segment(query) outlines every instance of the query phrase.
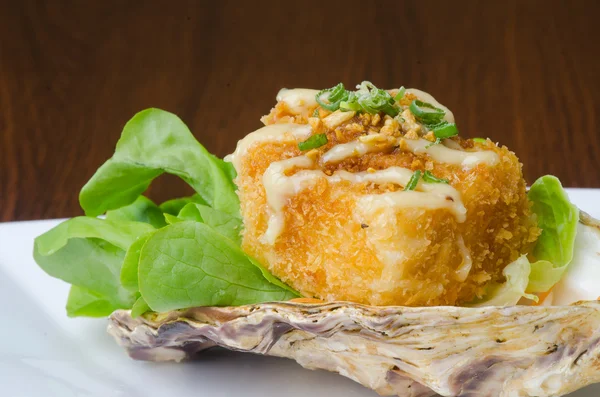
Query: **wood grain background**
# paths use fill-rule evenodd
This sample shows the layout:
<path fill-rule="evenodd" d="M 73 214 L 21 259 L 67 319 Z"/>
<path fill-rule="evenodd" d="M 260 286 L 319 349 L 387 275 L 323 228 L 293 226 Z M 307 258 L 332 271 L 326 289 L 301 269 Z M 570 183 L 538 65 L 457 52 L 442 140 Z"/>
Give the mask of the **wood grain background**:
<path fill-rule="evenodd" d="M 545 173 L 555 174 L 569 187 L 600 187 L 600 29 L 598 1 L 379 1 L 267 2 L 225 1 L 0 1 L 0 221 L 74 216 L 81 213 L 77 199 L 79 189 L 102 163 L 111 156 L 123 125 L 136 111 L 153 106 L 177 113 L 210 151 L 221 156 L 233 151 L 237 139 L 261 126 L 258 119 L 274 105 L 276 92 L 282 87 L 326 88 L 342 81 L 349 87 L 367 78 L 382 87 L 414 86 L 430 92 L 454 111 L 463 136 L 487 136 L 510 147 L 521 157 L 528 182 Z M 159 201 L 191 192 L 187 186 L 174 178 L 162 177 L 151 186 L 149 196 Z"/>

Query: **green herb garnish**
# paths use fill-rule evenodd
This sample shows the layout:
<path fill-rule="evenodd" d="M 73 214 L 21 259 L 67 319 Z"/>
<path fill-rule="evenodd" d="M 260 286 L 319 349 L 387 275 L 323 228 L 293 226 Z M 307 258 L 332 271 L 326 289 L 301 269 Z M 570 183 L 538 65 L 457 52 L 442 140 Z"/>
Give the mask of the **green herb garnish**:
<path fill-rule="evenodd" d="M 445 139 L 454 136 L 458 135 L 458 130 L 455 123 L 451 123 L 444 121 L 440 123 L 432 126 L 428 126 L 429 128 L 434 134 L 437 139 Z"/>
<path fill-rule="evenodd" d="M 355 111 L 359 112 L 364 110 L 360 104 L 358 103 L 358 99 L 357 95 L 353 92 L 350 92 L 348 97 L 346 101 L 341 102 L 340 106 L 340 110 L 345 111 Z"/>
<path fill-rule="evenodd" d="M 327 135 L 323 133 L 324 134 L 316 134 L 307 139 L 306 141 L 298 143 L 298 146 L 301 151 L 305 151 L 317 148 L 322 146 L 328 143 Z"/>
<path fill-rule="evenodd" d="M 319 108 L 317 108 L 313 111 L 312 116 L 313 117 L 319 117 L 320 113 L 319 112 Z"/>
<path fill-rule="evenodd" d="M 442 121 L 436 124 L 424 124 L 425 127 L 434 133 L 436 140 L 430 144 L 425 147 L 428 148 L 434 145 L 441 143 L 442 139 L 450 138 L 450 137 L 458 135 L 458 130 L 455 123 L 450 123 L 446 121 Z"/>
<path fill-rule="evenodd" d="M 347 99 L 349 95 L 349 91 L 346 90 L 343 83 L 339 83 L 339 84 L 331 88 L 326 89 L 322 90 L 317 93 L 315 98 L 318 104 L 322 107 L 326 109 L 331 111 L 335 111 L 339 109 L 341 103 Z M 328 94 L 326 98 L 322 98 L 327 94 Z M 327 102 L 326 102 L 322 99 L 327 99 Z"/>
<path fill-rule="evenodd" d="M 436 124 L 441 122 L 445 114 L 444 110 L 437 108 L 430 104 L 419 100 L 413 100 L 409 107 L 410 110 L 415 116 L 418 121 L 424 124 Z"/>
<path fill-rule="evenodd" d="M 388 92 L 378 88 L 368 81 L 363 81 L 356 92 L 357 103 L 368 113 L 375 114 L 381 112 L 383 112 L 393 117 L 395 117 L 400 111 L 398 107 L 394 105 L 394 100 Z"/>
<path fill-rule="evenodd" d="M 475 137 L 477 138 L 472 138 L 472 141 L 479 143 L 486 143 L 487 141 L 487 139 L 483 138 Z"/>
<path fill-rule="evenodd" d="M 443 178 L 439 178 L 433 175 L 430 171 L 426 170 L 423 175 L 423 179 L 425 182 L 432 183 L 440 183 L 449 184 L 448 180 Z"/>
<path fill-rule="evenodd" d="M 333 111 L 337 110 L 348 111 L 366 112 L 372 114 L 383 112 L 393 117 L 400 113 L 400 108 L 395 105 L 395 101 L 387 91 L 378 88 L 368 81 L 364 81 L 357 87 L 357 91 L 349 91 L 344 89 L 342 82 L 334 87 L 320 91 L 316 96 L 317 103 L 326 109 Z M 328 94 L 327 98 L 323 97 Z M 325 103 L 324 99 L 328 100 Z"/>
<path fill-rule="evenodd" d="M 406 90 L 405 87 L 401 86 L 399 90 L 395 97 L 394 98 L 395 101 L 400 101 L 403 97 L 405 93 Z"/>
<path fill-rule="evenodd" d="M 419 180 L 421 176 L 421 172 L 420 170 L 416 170 L 413 174 L 404 188 L 404 191 L 410 191 L 415 190 L 418 184 Z"/>

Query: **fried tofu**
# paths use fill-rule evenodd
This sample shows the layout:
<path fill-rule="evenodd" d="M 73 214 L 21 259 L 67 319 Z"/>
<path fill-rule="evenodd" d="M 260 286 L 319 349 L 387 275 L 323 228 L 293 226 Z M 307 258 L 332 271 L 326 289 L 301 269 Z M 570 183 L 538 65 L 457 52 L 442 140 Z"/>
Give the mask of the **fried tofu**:
<path fill-rule="evenodd" d="M 263 120 L 268 125 L 277 125 L 279 135 L 271 134 L 268 129 L 258 132 L 261 138 L 250 138 L 236 151 L 234 164 L 238 173 L 236 180 L 244 224 L 243 249 L 256 258 L 277 277 L 297 290 L 305 297 L 329 301 L 349 301 L 375 305 L 398 305 L 415 306 L 458 305 L 482 296 L 488 283 L 503 281 L 502 270 L 510 263 L 529 251 L 539 234 L 526 194 L 526 186 L 519 161 L 514 153 L 489 141 L 482 143 L 454 138 L 431 150 L 429 142 L 402 131 L 402 126 L 388 117 L 365 114 L 341 115 L 313 108 L 301 115 L 292 113 L 282 101 Z M 449 183 L 420 183 L 415 191 L 404 191 L 407 177 L 419 169 Z M 315 133 L 327 134 L 328 143 L 307 153 L 299 150 L 298 143 Z M 334 158 L 331 149 L 353 145 L 353 154 Z M 446 154 L 464 161 L 444 161 Z"/>

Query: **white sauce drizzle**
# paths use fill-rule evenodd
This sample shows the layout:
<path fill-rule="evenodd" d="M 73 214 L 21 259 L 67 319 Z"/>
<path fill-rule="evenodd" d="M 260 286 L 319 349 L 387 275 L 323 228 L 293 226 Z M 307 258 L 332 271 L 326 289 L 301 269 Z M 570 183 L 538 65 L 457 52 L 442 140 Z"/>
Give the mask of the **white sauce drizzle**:
<path fill-rule="evenodd" d="M 431 104 L 438 108 L 442 109 L 446 112 L 444 118 L 448 122 L 452 123 L 456 122 L 454 116 L 451 110 L 442 104 L 437 101 L 432 95 L 426 92 L 425 92 L 418 89 L 410 88 L 404 92 L 410 93 L 416 96 L 420 100 Z"/>
<path fill-rule="evenodd" d="M 462 235 L 458 235 L 460 236 L 456 240 L 460 251 L 463 258 L 463 260 L 456 272 L 457 281 L 462 282 L 466 280 L 472 267 L 472 259 L 471 254 L 464 242 Z"/>
<path fill-rule="evenodd" d="M 308 138 L 312 133 L 312 129 L 310 125 L 287 123 L 269 125 L 259 129 L 249 134 L 238 142 L 235 152 L 225 157 L 225 161 L 231 162 L 238 173 L 240 172 L 241 160 L 252 146 L 258 143 L 271 142 L 278 142 L 304 140 Z"/>
<path fill-rule="evenodd" d="M 286 171 L 296 167 L 307 168 L 313 166 L 313 160 L 305 156 L 298 156 L 296 157 L 271 163 L 263 175 L 262 179 L 265 190 L 267 202 L 271 211 L 266 232 L 262 237 L 263 242 L 272 245 L 281 233 L 284 227 L 284 217 L 282 212 L 288 198 L 295 195 L 308 187 L 316 181 L 318 175 L 312 174 L 316 171 L 301 171 L 290 177 L 285 175 Z M 321 170 L 317 172 L 322 174 Z"/>
<path fill-rule="evenodd" d="M 493 166 L 499 162 L 499 158 L 498 154 L 492 151 L 477 151 L 471 152 L 452 149 L 444 145 L 437 144 L 431 145 L 430 141 L 423 139 L 403 139 L 407 146 L 414 154 L 424 153 L 428 155 L 435 161 L 455 165 L 459 165 L 466 169 L 469 169 L 481 163 Z"/>
<path fill-rule="evenodd" d="M 451 139 L 443 139 L 442 142 L 443 145 L 451 149 L 459 150 L 463 150 L 460 144 L 457 142 Z"/>
<path fill-rule="evenodd" d="M 443 145 L 432 145 L 432 142 L 422 139 L 404 139 L 407 148 L 416 154 L 423 153 L 427 154 L 435 161 L 441 162 L 454 165 L 459 165 L 466 169 L 470 169 L 478 164 L 483 163 L 492 166 L 498 163 L 499 159 L 498 154 L 492 151 L 477 151 L 471 152 L 453 149 Z M 336 145 L 324 154 L 321 159 L 324 164 L 340 162 L 348 158 L 359 156 L 371 152 L 385 151 L 389 150 L 389 146 L 365 143 L 358 141 L 353 141 L 348 143 Z M 400 144 L 402 137 L 396 143 Z"/>
<path fill-rule="evenodd" d="M 360 156 L 370 152 L 380 151 L 382 149 L 376 145 L 364 143 L 359 141 L 353 141 L 345 144 L 339 144 L 333 147 L 321 157 L 322 164 L 335 163 L 340 162 L 348 158 Z"/>
<path fill-rule="evenodd" d="M 444 184 L 429 184 L 432 185 L 437 185 L 436 190 L 432 189 L 428 192 L 412 191 L 397 191 L 388 193 L 369 195 L 365 195 L 358 200 L 359 205 L 364 208 L 371 208 L 375 210 L 382 208 L 392 207 L 397 209 L 406 208 L 425 208 L 433 210 L 440 209 L 447 209 L 454 214 L 457 221 L 463 223 L 466 218 L 466 209 L 461 201 L 449 195 L 445 196 L 443 186 L 449 186 Z"/>
<path fill-rule="evenodd" d="M 318 106 L 315 97 L 319 91 L 310 89 L 290 89 L 282 88 L 277 95 L 276 100 L 280 102 L 284 102 L 294 114 L 301 114 L 310 108 Z"/>
<path fill-rule="evenodd" d="M 272 163 L 263 174 L 263 184 L 271 213 L 269 218 L 267 230 L 263 236 L 263 243 L 274 244 L 284 228 L 284 218 L 283 209 L 288 199 L 314 184 L 321 178 L 327 179 L 329 183 L 338 183 L 344 181 L 355 183 L 369 182 L 378 184 L 393 183 L 405 186 L 413 174 L 410 170 L 396 166 L 373 172 L 366 172 L 352 173 L 341 170 L 328 177 L 320 170 L 308 170 L 300 171 L 289 177 L 285 175 L 286 171 L 295 167 L 310 167 L 315 163 L 305 155 Z M 466 218 L 466 209 L 463 204 L 459 192 L 450 185 L 439 183 L 431 183 L 419 182 L 417 188 L 423 191 L 399 191 L 388 193 L 362 196 L 358 201 L 357 205 L 375 210 L 381 206 L 399 208 L 424 208 L 435 209 L 446 208 L 454 214 L 458 222 L 464 222 Z"/>

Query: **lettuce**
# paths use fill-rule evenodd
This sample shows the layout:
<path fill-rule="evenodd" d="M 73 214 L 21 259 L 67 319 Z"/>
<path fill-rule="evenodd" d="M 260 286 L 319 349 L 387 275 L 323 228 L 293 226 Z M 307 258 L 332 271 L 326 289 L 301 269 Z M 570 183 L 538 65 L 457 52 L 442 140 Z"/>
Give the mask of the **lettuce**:
<path fill-rule="evenodd" d="M 113 157 L 104 163 L 82 189 L 80 195 L 80 203 L 86 214 L 90 216 L 100 215 L 109 210 L 117 209 L 133 203 L 148 187 L 154 179 L 165 172 L 178 176 L 188 183 L 207 204 L 216 209 L 232 214 L 239 214 L 239 200 L 235 192 L 231 167 L 211 154 L 197 141 L 183 122 L 176 115 L 157 109 L 147 109 L 136 114 L 125 126 L 116 147 Z"/>
<path fill-rule="evenodd" d="M 66 308 L 69 316 L 103 317 L 118 309 L 131 309 L 134 317 L 149 310 L 162 311 L 205 305 L 238 305 L 295 298 L 298 294 L 271 274 L 240 248 L 242 224 L 234 181 L 236 174 L 232 165 L 210 154 L 193 136 L 182 121 L 173 114 L 157 109 L 149 109 L 136 114 L 125 126 L 114 155 L 93 176 L 80 192 L 80 202 L 87 215 L 67 220 L 35 239 L 33 256 L 39 266 L 48 274 L 72 284 Z M 197 191 L 193 196 L 170 200 L 158 206 L 142 194 L 153 180 L 164 172 L 179 176 Z M 105 220 L 95 217 L 105 213 Z"/>
<path fill-rule="evenodd" d="M 84 315 L 89 316 L 99 316 L 116 309 L 128 309 L 136 301 L 135 293 L 124 288 L 120 281 L 121 268 L 126 251 L 137 238 L 144 235 L 154 228 L 146 223 L 126 221 L 117 222 L 89 217 L 76 217 L 62 223 L 34 240 L 34 258 L 40 267 L 51 276 L 62 279 L 76 287 L 71 289 L 67 305 L 67 311 L 70 316 Z"/>
<path fill-rule="evenodd" d="M 115 210 L 108 211 L 106 214 L 106 219 L 113 221 L 134 221 L 147 223 L 156 228 L 166 226 L 165 219 L 161 210 L 153 201 L 143 196 L 139 196 L 133 203 Z"/>
<path fill-rule="evenodd" d="M 473 307 L 496 306 L 505 306 L 517 304 L 520 299 L 524 297 L 531 299 L 537 299 L 537 297 L 527 294 L 526 289 L 529 282 L 531 266 L 527 257 L 523 255 L 505 267 L 503 271 L 506 280 L 503 284 L 494 283 L 489 286 L 484 299 L 473 302 L 467 306 Z"/>
<path fill-rule="evenodd" d="M 215 210 L 207 206 L 193 203 L 190 203 L 181 209 L 178 215 L 179 220 L 192 220 L 204 223 L 210 226 L 217 232 L 233 241 L 239 246 L 241 243 L 241 238 L 242 222 L 240 218 L 220 211 Z"/>
<path fill-rule="evenodd" d="M 571 204 L 557 177 L 547 175 L 539 178 L 531 187 L 527 196 L 532 203 L 532 210 L 537 218 L 538 226 L 542 229 L 542 233 L 538 239 L 532 253 L 536 261 L 531 264 L 527 257 L 522 256 L 504 269 L 505 283 L 501 284 L 493 284 L 489 287 L 484 299 L 468 305 L 473 307 L 488 306 L 514 305 L 523 297 L 530 299 L 537 300 L 537 296 L 530 293 L 545 292 L 552 288 L 563 276 L 573 257 L 579 213 L 577 207 Z"/>
<path fill-rule="evenodd" d="M 561 279 L 572 260 L 579 216 L 578 208 L 570 203 L 569 199 L 560 182 L 556 177 L 548 175 L 540 178 L 531 186 L 528 195 L 529 199 L 532 203 L 532 210 L 537 215 L 538 226 L 543 230 L 532 253 L 536 261 L 531 264 L 531 272 L 527 292 L 545 292 L 549 290 Z"/>
<path fill-rule="evenodd" d="M 177 198 L 166 201 L 160 204 L 159 208 L 163 213 L 168 215 L 177 216 L 181 210 L 184 206 L 190 203 L 194 203 L 206 205 L 208 204 L 197 194 L 194 195 L 186 197 Z"/>
<path fill-rule="evenodd" d="M 205 224 L 193 221 L 185 221 L 170 225 L 154 233 L 143 246 L 139 261 L 139 289 L 148 306 L 157 312 L 196 306 L 214 306 L 241 305 L 269 301 L 288 300 L 296 296 L 285 289 L 268 281 L 263 275 L 261 271 L 243 251 L 232 241 Z"/>
<path fill-rule="evenodd" d="M 86 288 L 76 286 L 72 284 L 69 294 L 66 307 L 67 315 L 71 317 L 85 316 L 90 317 L 104 317 L 109 315 L 119 307 L 114 305 L 111 301 L 100 294 Z"/>

